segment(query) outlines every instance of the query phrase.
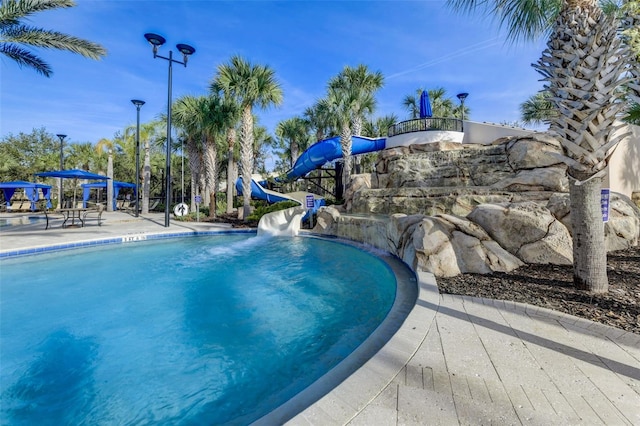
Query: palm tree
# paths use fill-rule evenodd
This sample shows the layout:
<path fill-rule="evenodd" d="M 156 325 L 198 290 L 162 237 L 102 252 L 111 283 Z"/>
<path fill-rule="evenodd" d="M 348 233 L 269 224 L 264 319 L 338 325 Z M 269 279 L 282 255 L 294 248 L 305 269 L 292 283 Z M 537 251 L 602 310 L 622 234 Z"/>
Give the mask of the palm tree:
<path fill-rule="evenodd" d="M 446 96 L 446 89 L 440 87 L 428 90 L 432 111 L 434 117 L 446 117 L 461 116 L 461 107 L 456 107 L 454 102 L 451 98 Z M 410 119 L 417 119 L 420 115 L 420 98 L 424 89 L 418 88 L 413 95 L 407 95 L 403 100 L 403 105 L 408 111 L 410 115 Z M 469 108 L 465 106 L 465 117 L 469 117 Z"/>
<path fill-rule="evenodd" d="M 372 113 L 375 108 L 375 100 L 373 96 L 376 91 L 383 87 L 384 83 L 384 77 L 380 71 L 370 72 L 366 65 L 361 64 L 354 68 L 346 66 L 340 74 L 332 80 L 329 84 L 337 87 L 341 87 L 346 90 L 352 90 L 354 94 L 352 117 L 352 129 L 354 135 L 361 135 L 363 121 L 366 116 Z"/>
<path fill-rule="evenodd" d="M 303 115 L 308 122 L 311 129 L 315 129 L 315 137 L 316 141 L 322 140 L 329 136 L 337 134 L 336 133 L 332 126 L 333 122 L 330 112 L 327 108 L 325 103 L 318 101 L 311 107 L 306 108 Z"/>
<path fill-rule="evenodd" d="M 225 102 L 227 106 L 228 115 L 228 127 L 226 131 L 227 153 L 227 172 L 226 205 L 226 213 L 229 214 L 233 212 L 233 200 L 236 177 L 236 157 L 235 148 L 237 137 L 237 127 L 240 116 L 240 109 L 239 107 L 232 98 L 225 98 Z"/>
<path fill-rule="evenodd" d="M 151 173 L 151 142 L 158 139 L 165 123 L 160 121 L 154 121 L 147 123 L 140 124 L 140 140 L 143 145 L 143 164 L 140 176 L 142 187 L 142 202 L 140 208 L 141 214 L 148 214 L 149 210 Z M 135 159 L 135 147 L 136 125 L 131 125 L 124 130 L 121 140 L 122 144 L 121 148 L 129 158 Z M 134 160 L 122 162 L 126 164 L 133 164 Z M 135 170 L 133 170 L 132 176 L 135 176 Z"/>
<path fill-rule="evenodd" d="M 388 129 L 392 126 L 398 122 L 398 118 L 395 114 L 391 114 L 371 120 L 366 121 L 363 128 L 363 135 L 369 137 L 373 138 L 380 137 L 386 137 L 388 134 Z"/>
<path fill-rule="evenodd" d="M 200 129 L 198 129 L 194 118 L 199 107 L 199 98 L 194 96 L 184 96 L 177 99 L 172 106 L 172 119 L 176 127 L 182 130 L 182 138 L 186 146 L 192 185 L 191 197 L 191 207 L 195 202 L 195 196 L 200 194 L 199 188 L 200 176 L 202 172 L 203 154 L 202 138 L 200 136 Z"/>
<path fill-rule="evenodd" d="M 366 120 L 363 127 L 363 136 L 374 138 L 383 137 L 387 137 L 389 127 L 390 127 L 398 122 L 398 117 L 394 114 L 378 117 L 374 120 Z M 368 170 L 373 171 L 379 155 L 378 153 L 369 153 L 360 156 L 363 172 Z"/>
<path fill-rule="evenodd" d="M 209 217 L 216 218 L 216 193 L 218 185 L 219 164 L 218 159 L 218 152 L 222 146 L 224 132 L 229 126 L 229 122 L 235 119 L 235 106 L 216 93 L 209 96 L 191 97 L 187 96 L 180 99 L 176 102 L 176 111 L 174 115 L 185 131 L 185 139 L 200 140 L 204 167 L 205 181 L 209 190 L 210 210 Z"/>
<path fill-rule="evenodd" d="M 236 165 L 236 152 L 237 130 L 236 126 L 232 126 L 227 129 L 226 135 L 227 147 L 227 172 L 226 205 L 226 213 L 231 214 L 234 208 L 233 203 L 234 197 L 235 183 L 237 178 Z"/>
<path fill-rule="evenodd" d="M 107 204 L 106 208 L 108 212 L 113 211 L 113 154 L 116 149 L 118 145 L 116 140 L 117 138 L 112 139 L 102 138 L 97 143 L 95 146 L 95 149 L 98 155 L 102 154 L 106 151 L 108 155 L 107 176 L 110 178 L 107 182 Z"/>
<path fill-rule="evenodd" d="M 551 95 L 548 91 L 541 91 L 530 97 L 524 102 L 520 106 L 521 117 L 523 122 L 525 125 L 534 124 L 540 124 L 542 123 L 549 124 L 553 117 L 557 116 L 557 111 L 550 99 Z"/>
<path fill-rule="evenodd" d="M 79 38 L 55 31 L 46 30 L 26 25 L 23 21 L 35 13 L 48 10 L 73 7 L 76 3 L 72 0 L 3 0 L 0 4 L 0 52 L 15 61 L 20 67 L 25 66 L 47 77 L 51 76 L 53 71 L 46 62 L 23 46 L 30 46 L 38 48 L 49 48 L 69 51 L 93 59 L 99 59 L 106 55 L 106 50 L 98 44 Z"/>
<path fill-rule="evenodd" d="M 152 169 L 152 158 L 153 150 L 157 148 L 158 141 L 166 134 L 166 121 L 162 120 L 162 121 L 158 120 L 142 124 L 140 128 L 140 140 L 142 141 L 144 150 L 143 169 L 141 177 L 142 181 L 142 214 L 148 214 L 149 210 L 149 205 L 151 193 L 151 185 L 152 177 L 151 173 Z"/>
<path fill-rule="evenodd" d="M 254 162 L 253 173 L 258 173 L 263 175 L 267 174 L 266 165 L 267 151 L 268 147 L 273 146 L 275 142 L 274 138 L 269 133 L 267 128 L 257 124 L 257 117 L 256 120 L 256 124 L 254 130 L 254 145 L 253 154 Z"/>
<path fill-rule="evenodd" d="M 549 31 L 547 47 L 535 67 L 543 77 L 557 116 L 550 120 L 550 129 L 557 137 L 563 148 L 562 160 L 568 165 L 572 219 L 574 268 L 574 284 L 577 288 L 598 292 L 606 292 L 608 287 L 604 230 L 600 208 L 600 192 L 610 156 L 615 146 L 630 133 L 617 119 L 623 114 L 626 103 L 620 101 L 625 92 L 620 88 L 626 84 L 632 95 L 638 98 L 638 69 L 635 55 L 630 54 L 629 47 L 624 38 L 619 36 L 620 22 L 615 16 L 607 16 L 594 0 L 566 0 L 541 3 L 522 1 L 512 1 L 507 8 L 503 1 L 490 1 L 481 3 L 489 9 L 491 15 L 499 17 L 500 22 L 507 24 L 510 39 L 532 39 Z M 477 4 L 474 0 L 450 0 L 449 4 L 458 10 L 473 11 Z M 624 21 L 624 25 L 638 25 L 640 18 L 636 15 Z"/>
<path fill-rule="evenodd" d="M 246 222 L 250 213 L 251 175 L 253 167 L 254 126 L 253 121 L 253 111 L 254 106 L 265 108 L 282 103 L 283 95 L 281 87 L 276 80 L 274 71 L 269 66 L 252 64 L 239 56 L 233 56 L 227 64 L 223 64 L 218 67 L 218 72 L 211 86 L 213 92 L 221 91 L 228 97 L 234 100 L 241 107 L 241 173 L 243 180 L 243 217 Z"/>
<path fill-rule="evenodd" d="M 338 130 L 343 158 L 342 181 L 343 188 L 347 186 L 350 180 L 351 170 L 352 134 L 351 122 L 355 93 L 335 86 L 329 86 L 328 90 L 327 97 L 319 101 L 327 112 L 329 117 L 333 120 L 331 127 Z"/>
<path fill-rule="evenodd" d="M 341 139 L 341 144 L 346 148 L 348 144 L 348 151 L 343 150 L 344 162 L 345 166 L 343 170 L 344 184 L 346 186 L 350 179 L 351 169 L 351 135 L 361 135 L 363 120 L 375 110 L 375 103 L 374 93 L 383 86 L 384 78 L 379 71 L 374 73 L 369 71 L 366 65 L 359 65 L 354 68 L 347 66 L 335 77 L 329 81 L 329 88 L 335 90 L 342 92 L 340 95 L 344 100 L 349 99 L 347 108 L 350 108 L 350 128 L 348 138 L 345 132 L 346 128 L 342 126 L 340 131 L 341 137 L 347 137 L 348 141 Z M 359 158 L 356 157 L 356 168 L 359 169 Z"/>
<path fill-rule="evenodd" d="M 309 122 L 299 117 L 295 117 L 279 122 L 275 131 L 277 137 L 283 140 L 287 147 L 287 152 L 289 159 L 289 166 L 293 167 L 299 156 L 301 151 L 304 151 L 309 145 L 310 140 L 309 131 Z"/>

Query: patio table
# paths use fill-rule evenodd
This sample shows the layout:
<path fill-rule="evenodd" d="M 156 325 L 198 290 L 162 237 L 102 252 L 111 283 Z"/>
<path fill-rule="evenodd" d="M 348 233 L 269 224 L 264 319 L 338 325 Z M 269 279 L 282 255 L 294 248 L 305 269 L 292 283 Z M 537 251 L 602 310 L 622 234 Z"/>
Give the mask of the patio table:
<path fill-rule="evenodd" d="M 83 227 L 84 223 L 82 214 L 88 210 L 87 208 L 62 208 L 54 211 L 62 213 L 64 220 L 61 227 L 75 227 L 79 226 L 74 223 L 76 218 L 80 221 L 80 226 Z M 67 225 L 66 224 L 69 219 L 71 219 L 71 224 Z"/>

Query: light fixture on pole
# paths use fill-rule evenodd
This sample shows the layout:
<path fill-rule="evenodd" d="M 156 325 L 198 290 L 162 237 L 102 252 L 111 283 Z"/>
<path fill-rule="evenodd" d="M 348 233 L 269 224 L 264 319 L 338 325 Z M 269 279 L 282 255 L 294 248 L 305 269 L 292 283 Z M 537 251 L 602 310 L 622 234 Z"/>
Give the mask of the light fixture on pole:
<path fill-rule="evenodd" d="M 140 109 L 145 103 L 145 101 L 135 99 L 130 101 L 135 105 L 137 111 L 136 134 L 136 150 L 135 154 L 136 176 L 136 190 L 135 217 L 138 217 L 140 209 L 139 203 L 140 195 L 139 197 L 140 175 L 140 166 L 139 162 L 140 152 Z"/>
<path fill-rule="evenodd" d="M 172 99 L 172 66 L 173 62 L 187 66 L 188 56 L 192 55 L 195 51 L 194 47 L 184 44 L 177 44 L 176 47 L 183 56 L 183 61 L 174 60 L 172 50 L 169 51 L 169 56 L 165 57 L 157 54 L 159 47 L 166 43 L 166 39 L 159 35 L 147 32 L 144 36 L 152 46 L 154 58 L 159 58 L 167 60 L 169 64 L 168 79 L 167 135 L 166 140 L 167 145 L 166 148 L 165 197 L 165 227 L 169 227 L 170 221 L 171 185 L 171 175 L 170 171 L 171 165 L 171 121 Z"/>
<path fill-rule="evenodd" d="M 64 134 L 58 134 L 56 135 L 60 140 L 60 170 L 64 170 L 64 160 L 63 151 L 64 139 L 68 136 Z M 63 191 L 62 184 L 62 178 L 57 178 L 59 179 L 58 186 L 58 204 L 57 208 L 60 209 L 62 206 L 62 195 Z"/>
<path fill-rule="evenodd" d="M 460 100 L 461 104 L 461 116 L 462 126 L 464 129 L 464 111 L 465 113 L 464 107 L 464 103 L 469 94 L 464 92 L 456 95 L 459 100 Z"/>

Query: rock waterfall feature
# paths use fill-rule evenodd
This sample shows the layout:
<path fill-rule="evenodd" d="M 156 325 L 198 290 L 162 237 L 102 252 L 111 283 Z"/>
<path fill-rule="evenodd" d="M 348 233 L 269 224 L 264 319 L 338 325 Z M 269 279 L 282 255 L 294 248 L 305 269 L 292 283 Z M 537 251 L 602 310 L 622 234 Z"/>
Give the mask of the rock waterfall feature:
<path fill-rule="evenodd" d="M 375 173 L 354 176 L 345 193 L 345 204 L 339 208 L 326 207 L 319 210 L 314 233 L 335 235 L 362 242 L 395 254 L 415 270 L 424 270 L 439 276 L 453 276 L 463 273 L 487 273 L 512 270 L 527 263 L 571 264 L 573 260 L 568 187 L 565 165 L 557 159 L 562 147 L 552 136 L 542 133 L 534 133 L 528 136 L 502 138 L 489 145 L 464 145 L 444 142 L 393 148 L 380 152 Z M 627 196 L 611 193 L 609 221 L 604 223 L 606 243 L 609 251 L 638 245 L 640 229 L 640 210 Z"/>

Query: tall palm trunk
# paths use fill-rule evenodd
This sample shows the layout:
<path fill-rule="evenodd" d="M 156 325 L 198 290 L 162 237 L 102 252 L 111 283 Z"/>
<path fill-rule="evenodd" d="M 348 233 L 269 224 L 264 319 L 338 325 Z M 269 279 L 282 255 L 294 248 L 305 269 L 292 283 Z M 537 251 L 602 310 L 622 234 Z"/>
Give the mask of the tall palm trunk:
<path fill-rule="evenodd" d="M 113 150 L 109 149 L 108 158 L 108 162 L 107 175 L 109 178 L 107 181 L 107 203 L 106 210 L 111 213 L 114 209 L 113 204 L 113 196 L 114 192 L 113 185 L 113 158 L 112 151 Z"/>
<path fill-rule="evenodd" d="M 351 177 L 351 158 L 352 146 L 351 129 L 347 123 L 343 123 L 341 127 L 340 141 L 342 150 L 343 158 L 343 181 L 343 188 L 346 190 Z"/>
<path fill-rule="evenodd" d="M 547 82 L 551 100 L 560 114 L 551 119 L 550 130 L 556 133 L 563 149 L 571 182 L 570 190 L 572 217 L 574 263 L 574 284 L 579 288 L 604 293 L 609 289 L 606 273 L 606 250 L 604 242 L 604 228 L 600 211 L 600 193 L 602 178 L 614 147 L 630 133 L 616 119 L 624 106 L 619 100 L 623 92 L 618 88 L 629 80 L 623 77 L 626 70 L 625 56 L 629 54 L 626 46 L 621 43 L 614 20 L 606 16 L 593 0 L 573 0 L 564 3 L 542 57 L 536 66 Z"/>
<path fill-rule="evenodd" d="M 227 131 L 228 155 L 227 178 L 227 183 L 226 202 L 227 204 L 226 211 L 229 215 L 233 210 L 233 197 L 236 178 L 234 155 L 234 149 L 236 138 L 236 130 L 234 127 L 230 127 Z"/>
<path fill-rule="evenodd" d="M 572 184 L 570 188 L 570 204 L 572 215 L 574 270 L 574 285 L 579 289 L 597 292 L 603 292 L 607 291 L 608 286 L 605 238 L 604 237 L 604 225 L 600 206 L 601 200 L 601 194 L 602 178 L 595 178 L 580 185 Z M 589 175 L 574 171 L 576 179 L 587 179 Z"/>
<path fill-rule="evenodd" d="M 352 134 L 356 136 L 360 136 L 362 132 L 362 118 L 357 114 L 352 121 Z M 361 173 L 361 157 L 357 155 L 353 157 L 353 166 L 356 174 Z"/>
<path fill-rule="evenodd" d="M 210 140 L 204 139 L 205 153 L 205 160 L 206 180 L 210 195 L 209 206 L 210 212 L 208 217 L 215 218 L 216 216 L 216 201 L 217 179 L 218 174 L 217 153 L 215 140 Z"/>
<path fill-rule="evenodd" d="M 150 143 L 147 138 L 144 142 L 144 157 L 143 180 L 143 187 L 142 210 L 142 214 L 149 214 L 150 186 L 151 174 L 150 153 Z"/>
<path fill-rule="evenodd" d="M 243 220 L 246 221 L 250 213 L 251 187 L 251 180 L 253 169 L 253 120 L 252 111 L 250 106 L 245 106 L 242 111 L 241 144 L 241 168 L 243 195 Z"/>
<path fill-rule="evenodd" d="M 201 168 L 200 153 L 198 149 L 198 145 L 192 140 L 188 140 L 187 143 L 188 158 L 191 175 L 191 209 L 193 210 L 195 206 L 195 196 L 200 194 L 200 190 L 198 183 L 199 179 L 198 177 L 201 172 Z"/>
<path fill-rule="evenodd" d="M 300 155 L 299 150 L 298 142 L 296 140 L 292 140 L 290 144 L 290 148 L 291 158 L 290 157 L 291 162 L 290 167 L 293 167 Z"/>

